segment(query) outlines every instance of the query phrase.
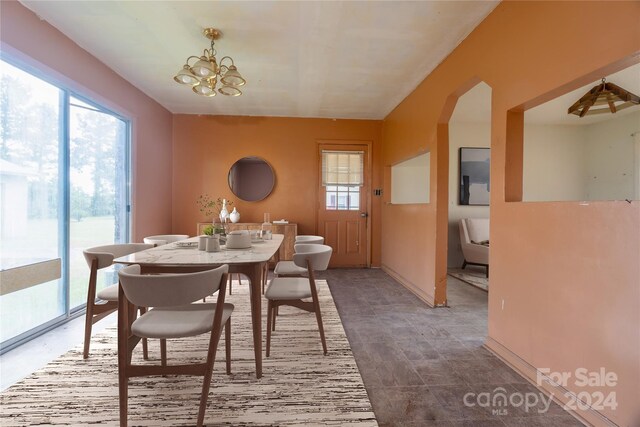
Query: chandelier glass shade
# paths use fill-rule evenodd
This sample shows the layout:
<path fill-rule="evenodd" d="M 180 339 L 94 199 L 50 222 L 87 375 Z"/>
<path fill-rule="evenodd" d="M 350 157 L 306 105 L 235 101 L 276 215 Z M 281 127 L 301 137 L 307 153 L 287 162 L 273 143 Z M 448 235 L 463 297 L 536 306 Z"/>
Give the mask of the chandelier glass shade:
<path fill-rule="evenodd" d="M 214 47 L 215 41 L 220 38 L 222 34 L 219 30 L 207 27 L 204 31 L 204 35 L 211 40 L 211 44 L 210 49 L 205 49 L 202 56 L 190 56 L 184 65 L 174 77 L 175 81 L 180 84 L 190 86 L 195 93 L 202 96 L 211 97 L 216 96 L 216 91 L 224 95 L 231 96 L 240 96 L 242 93 L 239 87 L 245 85 L 246 81 L 241 75 L 234 63 L 233 59 L 228 56 L 222 57 L 218 63 L 216 56 L 217 53 Z M 220 81 L 220 88 L 215 89 Z"/>

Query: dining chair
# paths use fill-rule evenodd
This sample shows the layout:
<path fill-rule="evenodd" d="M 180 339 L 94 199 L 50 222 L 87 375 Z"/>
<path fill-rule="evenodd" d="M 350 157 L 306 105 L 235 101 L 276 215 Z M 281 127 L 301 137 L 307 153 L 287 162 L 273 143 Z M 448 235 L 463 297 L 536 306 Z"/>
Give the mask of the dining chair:
<path fill-rule="evenodd" d="M 131 323 L 126 317 L 128 310 L 120 310 L 118 348 L 120 416 L 120 424 L 126 426 L 128 409 L 128 382 L 130 377 L 168 375 L 199 375 L 204 377 L 197 421 L 198 427 L 203 425 L 218 343 L 223 329 L 225 330 L 226 370 L 229 375 L 231 371 L 230 353 L 231 317 L 234 306 L 225 302 L 228 265 L 224 265 L 215 269 L 192 273 L 149 275 L 141 275 L 141 266 L 133 264 L 120 270 L 119 275 L 122 295 L 131 303 L 138 306 L 154 307 Z M 205 363 L 167 365 L 166 340 L 195 336 L 210 332 L 207 356 Z M 140 338 L 158 338 L 161 343 L 161 365 L 134 365 L 131 361 L 131 353 L 135 344 L 129 344 L 129 336 Z M 218 291 L 217 303 L 192 303 L 212 294 Z M 121 308 L 127 302 L 121 301 Z"/>
<path fill-rule="evenodd" d="M 327 349 L 316 285 L 314 271 L 326 270 L 332 254 L 332 248 L 326 245 L 310 244 L 296 244 L 293 262 L 300 267 L 306 267 L 308 277 L 277 277 L 272 279 L 265 292 L 265 297 L 268 301 L 267 314 L 267 325 L 266 356 L 270 356 L 270 348 L 271 334 L 275 327 L 276 311 L 279 306 L 287 305 L 299 308 L 306 311 L 315 313 L 324 354 L 327 355 Z M 313 301 L 302 301 L 310 297 Z"/>
<path fill-rule="evenodd" d="M 188 239 L 189 237 L 188 235 L 176 234 L 174 235 L 155 235 L 146 237 L 143 239 L 144 243 L 149 244 L 153 244 L 157 246 L 165 245 L 169 243 L 173 243 L 177 241 Z"/>
<path fill-rule="evenodd" d="M 324 237 L 320 236 L 310 235 L 298 235 L 295 239 L 295 243 L 308 244 L 324 244 Z"/>
<path fill-rule="evenodd" d="M 306 267 L 300 267 L 290 260 L 283 261 L 279 261 L 274 268 L 274 277 L 297 277 L 305 275 L 307 271 Z M 324 238 L 321 236 L 305 235 L 296 236 L 296 244 L 317 244 L 321 245 L 324 244 Z"/>
<path fill-rule="evenodd" d="M 125 243 L 99 246 L 86 249 L 83 253 L 90 270 L 86 309 L 83 359 L 88 358 L 89 354 L 92 326 L 95 323 L 118 309 L 118 284 L 113 284 L 97 291 L 97 278 L 98 270 L 111 266 L 115 258 L 127 255 L 153 247 L 153 244 Z M 146 339 L 143 343 L 143 349 L 144 357 L 147 358 L 147 346 Z M 141 313 L 145 311 L 146 307 L 139 307 Z M 101 301 L 96 303 L 96 296 Z"/>

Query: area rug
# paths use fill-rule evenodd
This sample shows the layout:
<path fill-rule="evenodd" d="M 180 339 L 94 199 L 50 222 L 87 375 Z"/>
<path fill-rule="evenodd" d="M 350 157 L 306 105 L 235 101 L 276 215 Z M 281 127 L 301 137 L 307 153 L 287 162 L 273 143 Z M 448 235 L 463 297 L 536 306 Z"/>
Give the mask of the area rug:
<path fill-rule="evenodd" d="M 248 286 L 234 283 L 232 295 L 226 299 L 235 305 L 232 321 L 232 375 L 225 374 L 224 341 L 220 342 L 205 420 L 206 425 L 260 426 L 275 425 L 281 426 L 308 425 L 340 426 L 344 425 L 377 426 L 374 414 L 326 281 L 318 281 L 318 287 L 329 355 L 323 356 L 315 315 L 289 307 L 281 307 L 272 341 L 271 356 L 263 359 L 263 377 L 259 380 L 255 376 L 248 292 Z M 118 398 L 116 332 L 115 325 L 92 338 L 90 359 L 83 360 L 81 346 L 75 348 L 1 394 L 0 426 L 29 425 L 118 425 Z M 129 389 L 129 426 L 162 426 L 195 425 L 203 377 L 183 376 L 131 378 Z M 168 364 L 204 360 L 209 336 L 204 336 L 167 341 Z M 159 363 L 159 341 L 149 340 L 150 363 Z M 139 345 L 134 352 L 134 362 L 143 361 Z M 263 336 L 266 322 L 266 301 L 263 297 Z"/>
<path fill-rule="evenodd" d="M 478 270 L 478 271 L 471 270 L 453 269 L 448 269 L 448 275 L 456 278 L 466 283 L 484 290 L 488 292 L 489 283 L 488 279 L 485 275 L 484 268 L 482 268 L 482 271 Z"/>

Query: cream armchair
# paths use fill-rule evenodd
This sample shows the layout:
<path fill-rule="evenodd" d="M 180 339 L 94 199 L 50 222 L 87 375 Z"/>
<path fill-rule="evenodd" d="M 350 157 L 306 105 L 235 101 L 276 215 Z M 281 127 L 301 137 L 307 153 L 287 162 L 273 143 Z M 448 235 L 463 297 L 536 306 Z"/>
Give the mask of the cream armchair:
<path fill-rule="evenodd" d="M 464 256 L 463 269 L 468 265 L 477 265 L 486 267 L 486 277 L 489 277 L 489 218 L 468 218 L 466 219 L 461 219 L 459 223 L 460 238 L 462 251 Z"/>

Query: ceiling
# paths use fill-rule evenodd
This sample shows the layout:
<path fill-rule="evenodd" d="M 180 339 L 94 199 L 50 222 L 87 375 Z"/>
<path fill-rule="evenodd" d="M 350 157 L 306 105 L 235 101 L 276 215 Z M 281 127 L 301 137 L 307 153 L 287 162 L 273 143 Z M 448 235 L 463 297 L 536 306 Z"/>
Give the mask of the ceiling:
<path fill-rule="evenodd" d="M 394 108 L 496 7 L 499 1 L 246 1 L 46 1 L 22 0 L 24 5 L 173 113 L 231 115 L 382 119 Z M 210 42 L 201 34 L 204 27 L 214 27 L 223 31 L 223 37 L 215 43 L 219 57 L 230 55 L 247 82 L 240 97 L 201 97 L 172 80 L 190 55 L 200 55 Z"/>
<path fill-rule="evenodd" d="M 598 80 L 549 101 L 529 110 L 525 111 L 525 123 L 573 125 L 586 125 L 605 121 L 640 111 L 640 106 L 634 106 L 620 111 L 615 114 L 607 114 L 587 115 L 583 118 L 567 113 L 568 108 L 592 88 L 601 82 Z M 450 122 L 486 123 L 491 121 L 491 87 L 482 82 L 463 95 L 458 101 Z M 606 76 L 607 81 L 615 84 L 635 94 L 640 96 L 640 63 Z"/>

